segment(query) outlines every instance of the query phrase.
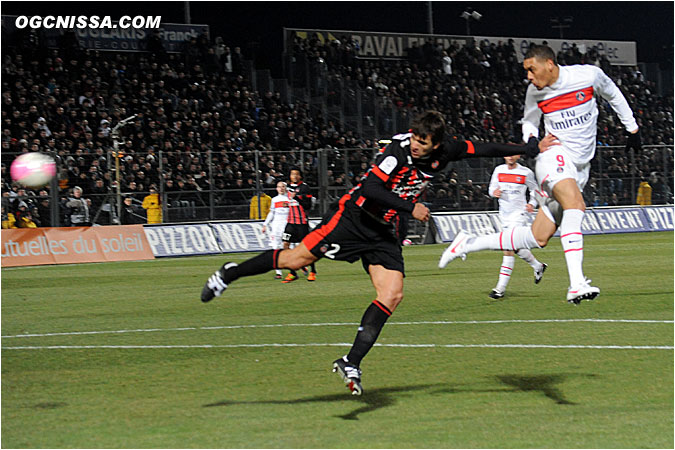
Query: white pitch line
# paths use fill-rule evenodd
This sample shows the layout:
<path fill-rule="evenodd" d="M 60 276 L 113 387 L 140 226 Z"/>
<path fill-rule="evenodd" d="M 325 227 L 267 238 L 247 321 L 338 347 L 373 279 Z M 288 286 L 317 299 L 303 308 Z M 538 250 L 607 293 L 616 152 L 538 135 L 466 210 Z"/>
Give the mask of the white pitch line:
<path fill-rule="evenodd" d="M 353 344 L 345 343 L 307 343 L 303 344 L 283 343 L 271 343 L 265 344 L 193 345 L 98 345 L 60 346 L 30 346 L 2 347 L 2 350 L 43 350 L 62 349 L 66 350 L 75 349 L 197 349 L 230 348 L 303 347 L 349 347 Z M 535 344 L 374 344 L 378 347 L 409 348 L 511 348 L 534 349 L 544 348 L 549 349 L 608 349 L 631 350 L 673 350 L 674 346 L 649 346 L 589 345 L 557 345 Z"/>
<path fill-rule="evenodd" d="M 0 337 L 9 339 L 14 338 L 46 337 L 55 336 L 111 334 L 141 333 L 150 332 L 183 331 L 259 328 L 305 327 L 350 326 L 358 326 L 358 323 L 306 323 L 304 324 L 264 324 L 192 327 L 166 328 L 134 329 L 89 331 L 57 332 L 52 333 L 7 335 Z M 462 325 L 485 324 L 530 323 L 570 323 L 574 322 L 613 323 L 650 323 L 669 324 L 675 322 L 672 320 L 651 320 L 629 319 L 535 319 L 529 320 L 512 319 L 508 320 L 468 321 L 428 321 L 406 322 L 388 322 L 389 325 Z"/>

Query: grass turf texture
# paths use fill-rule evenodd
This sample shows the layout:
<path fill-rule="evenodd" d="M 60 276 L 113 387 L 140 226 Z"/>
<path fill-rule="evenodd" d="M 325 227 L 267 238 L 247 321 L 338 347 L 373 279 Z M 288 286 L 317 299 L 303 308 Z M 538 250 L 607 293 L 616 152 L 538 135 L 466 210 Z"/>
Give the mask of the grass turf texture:
<path fill-rule="evenodd" d="M 352 397 L 337 376 L 330 372 L 331 362 L 349 349 L 362 313 L 375 294 L 359 263 L 318 262 L 318 281 L 282 284 L 270 273 L 236 281 L 223 297 L 203 305 L 198 298 L 205 279 L 225 260 L 244 261 L 250 254 L 151 261 L 12 269 L 2 270 L 2 448 L 125 447 L 213 448 L 334 447 L 673 448 L 673 351 L 656 349 L 375 347 L 362 363 L 364 396 Z M 550 265 L 541 284 L 534 286 L 531 268 L 518 259 L 505 299 L 495 301 L 486 296 L 495 285 L 502 254 L 495 252 L 476 253 L 441 270 L 436 267 L 443 245 L 406 247 L 406 297 L 380 335 L 379 344 L 515 344 L 633 346 L 673 346 L 673 323 L 529 322 L 426 324 L 401 322 L 566 319 L 631 319 L 665 321 L 673 320 L 673 233 L 586 236 L 585 271 L 602 290 L 599 298 L 576 307 L 565 302 L 568 279 L 558 239 L 535 255 Z M 339 344 L 335 346 L 289 347 L 12 349 L 19 346 L 175 346 L 259 344 Z M 156 331 L 23 337 L 19 334 L 156 329 Z M 228 328 L 224 325 L 329 324 L 335 325 Z"/>

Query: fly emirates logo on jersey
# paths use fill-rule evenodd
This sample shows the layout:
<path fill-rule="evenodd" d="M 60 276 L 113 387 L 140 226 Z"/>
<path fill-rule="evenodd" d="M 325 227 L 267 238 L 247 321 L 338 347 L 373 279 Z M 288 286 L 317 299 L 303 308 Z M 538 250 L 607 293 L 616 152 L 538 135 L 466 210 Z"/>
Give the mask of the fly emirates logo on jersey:
<path fill-rule="evenodd" d="M 595 103 L 593 99 L 594 90 L 592 86 L 588 88 L 577 90 L 538 102 L 538 106 L 545 115 L 553 131 L 558 131 L 584 125 L 592 119 L 595 108 Z"/>

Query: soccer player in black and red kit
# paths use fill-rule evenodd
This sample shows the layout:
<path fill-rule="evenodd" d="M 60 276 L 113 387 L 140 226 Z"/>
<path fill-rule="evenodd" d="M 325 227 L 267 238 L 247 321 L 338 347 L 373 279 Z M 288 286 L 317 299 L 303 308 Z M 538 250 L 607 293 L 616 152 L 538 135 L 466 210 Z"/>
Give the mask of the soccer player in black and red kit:
<path fill-rule="evenodd" d="M 435 111 L 428 111 L 415 119 L 409 133 L 394 136 L 391 143 L 381 150 L 373 165 L 360 183 L 341 198 L 336 206 L 324 216 L 322 222 L 293 249 L 283 250 L 269 250 L 240 264 L 227 262 L 210 277 L 202 290 L 201 300 L 207 302 L 223 293 L 231 283 L 241 277 L 261 274 L 277 268 L 298 269 L 322 258 L 354 262 L 360 259 L 376 291 L 376 298 L 366 309 L 349 353 L 333 362 L 333 371 L 338 373 L 354 395 L 362 394 L 360 362 L 374 344 L 382 328 L 403 298 L 404 264 L 400 238 L 397 234 L 398 213 L 407 213 L 417 220 L 426 221 L 430 219 L 430 210 L 418 201 L 430 180 L 444 169 L 448 162 L 473 157 L 500 157 L 519 154 L 535 155 L 539 153 L 538 141 L 533 138 L 525 145 L 515 145 L 452 140 L 445 138 L 445 122 L 441 114 Z"/>
<path fill-rule="evenodd" d="M 292 167 L 290 171 L 288 191 L 291 202 L 289 202 L 289 214 L 287 224 L 282 238 L 284 242 L 284 248 L 288 249 L 292 243 L 300 243 L 303 238 L 309 234 L 308 212 L 312 209 L 312 196 L 311 191 L 308 185 L 304 183 L 301 170 L 296 167 Z M 305 267 L 301 268 L 307 276 L 308 281 L 316 281 L 316 272 L 315 263 L 312 263 L 308 274 Z M 298 277 L 296 271 L 292 269 L 282 283 L 289 283 L 295 281 Z"/>

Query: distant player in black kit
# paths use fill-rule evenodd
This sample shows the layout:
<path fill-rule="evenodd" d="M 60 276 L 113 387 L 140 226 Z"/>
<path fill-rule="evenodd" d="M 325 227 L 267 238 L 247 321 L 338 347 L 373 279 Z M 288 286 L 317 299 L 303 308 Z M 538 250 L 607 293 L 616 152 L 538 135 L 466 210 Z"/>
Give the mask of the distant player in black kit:
<path fill-rule="evenodd" d="M 368 307 L 363 315 L 354 343 L 348 354 L 333 362 L 333 371 L 338 373 L 354 395 L 362 394 L 360 362 L 374 344 L 384 324 L 403 298 L 404 264 L 400 237 L 397 232 L 399 213 L 403 212 L 420 221 L 429 221 L 430 210 L 418 201 L 430 180 L 444 169 L 448 162 L 470 157 L 496 157 L 519 154 L 535 155 L 539 152 L 536 139 L 531 139 L 527 145 L 483 144 L 467 141 L 445 140 L 445 122 L 441 114 L 435 111 L 427 111 L 414 121 L 409 133 L 394 136 L 391 143 L 381 150 L 373 165 L 359 184 L 341 198 L 338 204 L 324 216 L 322 222 L 292 250 L 269 250 L 240 264 L 227 262 L 209 278 L 202 291 L 201 298 L 204 303 L 222 294 L 231 283 L 241 277 L 265 273 L 276 268 L 298 269 L 324 257 L 352 263 L 360 259 L 376 291 L 376 298 Z"/>
<path fill-rule="evenodd" d="M 290 171 L 290 180 L 288 190 L 291 201 L 289 204 L 289 215 L 286 229 L 283 236 L 284 248 L 289 249 L 291 244 L 300 243 L 309 232 L 308 214 L 312 207 L 312 196 L 311 191 L 308 185 L 304 183 L 301 170 L 296 167 L 292 167 Z M 316 270 L 315 263 L 311 263 L 309 274 L 304 266 L 302 269 L 307 276 L 307 281 L 316 281 Z M 298 277 L 296 271 L 291 269 L 290 272 L 282 282 L 287 283 L 295 281 Z"/>

